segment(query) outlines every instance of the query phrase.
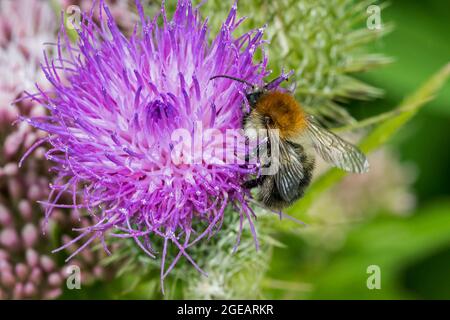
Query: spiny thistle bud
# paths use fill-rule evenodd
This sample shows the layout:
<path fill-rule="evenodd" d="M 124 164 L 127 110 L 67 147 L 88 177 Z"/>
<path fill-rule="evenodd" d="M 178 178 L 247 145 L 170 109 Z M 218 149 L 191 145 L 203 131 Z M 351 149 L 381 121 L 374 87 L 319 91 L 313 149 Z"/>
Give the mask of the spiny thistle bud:
<path fill-rule="evenodd" d="M 392 30 L 391 25 L 386 23 L 380 18 L 381 25 L 376 28 L 368 28 L 367 24 L 370 19 L 370 6 L 379 2 L 375 0 L 319 0 L 315 1 L 307 0 L 255 0 L 240 2 L 240 12 L 249 16 L 248 23 L 254 27 L 267 23 L 268 54 L 270 58 L 269 68 L 276 74 L 283 68 L 295 70 L 296 97 L 309 112 L 328 125 L 351 123 L 355 121 L 341 104 L 352 99 L 365 100 L 381 96 L 382 91 L 356 79 L 351 75 L 373 69 L 391 62 L 392 60 L 380 54 L 369 53 L 366 47 Z M 205 11 L 218 13 L 212 16 L 211 25 L 219 25 L 227 2 L 219 0 L 210 0 L 205 3 Z M 377 6 L 380 14 L 385 5 L 381 4 Z"/>
<path fill-rule="evenodd" d="M 112 264 L 119 266 L 118 273 L 122 280 L 122 290 L 116 293 L 116 298 L 138 298 L 143 296 L 154 299 L 251 299 L 262 295 L 261 281 L 268 267 L 273 245 L 278 244 L 269 235 L 274 221 L 273 216 L 258 210 L 258 227 L 259 241 L 261 245 L 260 250 L 256 251 L 254 247 L 254 240 L 250 232 L 241 233 L 241 221 L 232 208 L 227 208 L 220 234 L 191 248 L 190 254 L 200 268 L 207 273 L 208 277 L 204 276 L 191 267 L 189 261 L 181 260 L 176 267 L 167 277 L 164 285 L 169 289 L 163 297 L 159 288 L 158 277 L 160 266 L 158 261 L 150 258 L 129 241 L 120 244 L 120 248 L 111 256 L 104 260 L 107 265 Z M 166 260 L 175 261 L 180 254 L 175 250 L 168 250 Z"/>

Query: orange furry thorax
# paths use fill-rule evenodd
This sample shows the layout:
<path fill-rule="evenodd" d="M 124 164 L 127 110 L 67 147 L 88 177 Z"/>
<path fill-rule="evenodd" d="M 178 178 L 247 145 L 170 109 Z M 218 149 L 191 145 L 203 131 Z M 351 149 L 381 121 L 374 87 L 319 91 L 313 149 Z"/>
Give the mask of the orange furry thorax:
<path fill-rule="evenodd" d="M 300 105 L 291 94 L 278 91 L 273 91 L 265 94 L 259 99 L 255 107 L 255 110 L 262 115 L 271 119 L 273 123 L 273 129 L 280 129 L 280 136 L 283 138 L 289 138 L 299 134 L 306 128 L 307 122 L 305 113 Z"/>

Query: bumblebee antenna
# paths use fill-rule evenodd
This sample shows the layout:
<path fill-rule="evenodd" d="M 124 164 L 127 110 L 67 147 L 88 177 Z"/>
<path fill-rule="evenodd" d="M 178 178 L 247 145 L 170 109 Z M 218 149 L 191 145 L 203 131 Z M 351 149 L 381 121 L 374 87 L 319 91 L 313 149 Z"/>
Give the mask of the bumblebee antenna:
<path fill-rule="evenodd" d="M 210 78 L 210 80 L 213 80 L 219 78 L 225 78 L 240 82 L 245 84 L 253 88 L 256 86 L 247 81 L 239 78 L 227 75 L 217 75 Z"/>

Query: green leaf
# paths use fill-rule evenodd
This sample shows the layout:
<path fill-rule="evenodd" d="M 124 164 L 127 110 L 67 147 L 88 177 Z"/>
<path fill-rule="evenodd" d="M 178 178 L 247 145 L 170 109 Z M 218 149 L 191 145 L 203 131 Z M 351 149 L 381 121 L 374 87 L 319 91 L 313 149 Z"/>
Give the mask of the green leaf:
<path fill-rule="evenodd" d="M 398 113 L 394 112 L 391 117 L 384 121 L 373 129 L 360 143 L 360 149 L 366 153 L 370 153 L 383 145 L 399 130 L 419 111 L 421 107 L 431 100 L 438 91 L 445 83 L 450 74 L 450 64 L 448 64 L 433 76 L 421 87 L 415 92 L 404 100 L 394 111 L 398 109 Z M 305 197 L 300 200 L 288 209 L 287 213 L 297 217 L 306 213 L 317 198 L 325 191 L 340 181 L 346 174 L 344 171 L 334 168 L 328 171 L 316 180 L 309 189 Z"/>

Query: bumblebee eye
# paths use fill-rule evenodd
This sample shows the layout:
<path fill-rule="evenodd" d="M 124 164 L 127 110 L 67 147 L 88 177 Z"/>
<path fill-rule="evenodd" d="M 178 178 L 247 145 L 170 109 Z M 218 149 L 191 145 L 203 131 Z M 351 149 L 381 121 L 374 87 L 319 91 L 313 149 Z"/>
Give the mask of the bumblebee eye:
<path fill-rule="evenodd" d="M 246 95 L 246 97 L 251 107 L 254 108 L 262 94 L 262 92 L 258 90 L 250 93 Z"/>

